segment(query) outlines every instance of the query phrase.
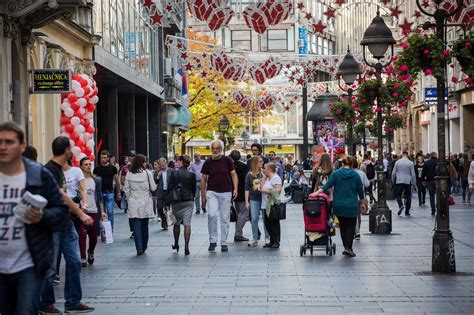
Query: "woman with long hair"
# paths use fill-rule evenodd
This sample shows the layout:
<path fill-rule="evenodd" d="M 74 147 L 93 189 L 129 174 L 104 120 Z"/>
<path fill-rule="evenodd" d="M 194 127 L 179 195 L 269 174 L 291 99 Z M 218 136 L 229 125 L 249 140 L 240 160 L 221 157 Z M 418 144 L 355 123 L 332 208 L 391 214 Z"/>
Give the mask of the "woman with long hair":
<path fill-rule="evenodd" d="M 333 163 L 331 162 L 331 158 L 329 154 L 325 153 L 323 153 L 320 159 L 320 163 L 316 165 L 313 169 L 312 180 L 312 191 L 314 192 L 316 191 L 326 183 L 333 172 Z"/>
<path fill-rule="evenodd" d="M 170 187 L 168 187 L 168 194 L 172 195 L 174 189 L 180 187 L 180 196 L 179 200 L 171 200 L 168 198 L 171 202 L 172 211 L 176 219 L 173 230 L 174 238 L 174 245 L 172 245 L 172 249 L 179 251 L 179 246 L 180 224 L 184 225 L 185 255 L 190 255 L 189 244 L 191 232 L 191 221 L 194 205 L 194 198 L 196 191 L 196 179 L 195 174 L 189 171 L 188 168 L 191 162 L 191 158 L 187 155 L 180 155 L 177 162 L 179 169 L 172 172 L 170 183 Z"/>
<path fill-rule="evenodd" d="M 423 183 L 422 173 L 425 162 L 422 155 L 418 155 L 416 159 L 416 163 L 415 163 L 414 167 L 416 178 L 416 186 L 418 193 L 419 206 L 421 206 L 425 204 L 426 191 L 426 187 Z"/>
<path fill-rule="evenodd" d="M 262 169 L 264 162 L 262 156 L 258 156 L 250 158 L 250 170 L 245 179 L 245 208 L 250 209 L 250 213 L 252 232 L 252 240 L 249 241 L 248 246 L 257 246 L 259 237 L 259 229 L 258 225 L 262 200 L 262 196 L 260 190 L 260 183 L 263 176 Z"/>
<path fill-rule="evenodd" d="M 152 194 L 156 189 L 156 185 L 153 179 L 153 174 L 148 170 L 146 170 L 146 160 L 145 156 L 138 154 L 134 159 L 125 178 L 124 192 L 128 203 L 128 208 L 127 212 L 129 219 L 131 219 L 137 255 L 142 255 L 146 252 L 149 237 L 148 230 L 148 223 L 149 219 L 154 217 Z"/>
<path fill-rule="evenodd" d="M 340 232 L 344 248 L 343 255 L 350 257 L 356 256 L 352 248 L 355 232 L 357 216 L 359 209 L 365 213 L 365 206 L 364 191 L 362 181 L 359 175 L 351 168 L 352 162 L 352 157 L 346 156 L 341 161 L 342 167 L 332 173 L 328 180 L 324 185 L 311 195 L 316 195 L 322 192 L 328 192 L 329 188 L 333 188 L 333 210 L 339 221 Z"/>
<path fill-rule="evenodd" d="M 79 243 L 81 259 L 83 266 L 91 265 L 95 262 L 94 253 L 97 242 L 99 227 L 99 219 L 106 220 L 107 217 L 104 210 L 103 197 L 101 187 L 101 180 L 92 174 L 92 164 L 89 158 L 85 157 L 80 160 L 80 167 L 84 175 L 84 184 L 87 197 L 86 201 L 87 203 L 86 207 L 83 207 L 85 212 L 94 220 L 94 224 L 90 226 L 81 225 L 79 232 Z M 86 260 L 86 246 L 87 236 L 89 239 L 89 245 L 87 249 L 87 263 Z"/>
<path fill-rule="evenodd" d="M 272 163 L 266 163 L 264 169 L 264 174 L 260 184 L 260 190 L 262 195 L 262 199 L 261 208 L 263 212 L 264 221 L 265 225 L 270 237 L 270 242 L 264 245 L 265 248 L 280 248 L 280 236 L 281 232 L 280 227 L 280 220 L 270 220 L 268 216 L 267 205 L 269 201 L 270 196 L 274 194 L 274 191 L 281 192 L 282 187 L 282 183 L 281 179 L 276 172 L 276 166 Z"/>

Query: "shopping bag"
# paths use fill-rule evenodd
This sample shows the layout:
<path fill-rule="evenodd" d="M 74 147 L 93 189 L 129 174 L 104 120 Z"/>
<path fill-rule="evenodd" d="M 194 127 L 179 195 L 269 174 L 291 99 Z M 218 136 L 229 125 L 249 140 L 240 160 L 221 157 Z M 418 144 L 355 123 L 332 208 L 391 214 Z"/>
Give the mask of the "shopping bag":
<path fill-rule="evenodd" d="M 449 198 L 449 204 L 450 206 L 455 205 L 455 201 L 453 197 L 451 195 Z"/>
<path fill-rule="evenodd" d="M 230 222 L 237 222 L 237 214 L 236 209 L 234 204 L 232 202 L 230 210 Z"/>
<path fill-rule="evenodd" d="M 168 208 L 165 212 L 166 219 L 168 223 L 169 226 L 174 225 L 177 221 L 177 220 L 171 209 Z"/>
<path fill-rule="evenodd" d="M 112 229 L 110 221 L 106 220 L 107 221 L 102 221 L 100 222 L 101 238 L 102 242 L 106 242 L 104 243 L 109 244 L 113 243 L 113 238 Z"/>

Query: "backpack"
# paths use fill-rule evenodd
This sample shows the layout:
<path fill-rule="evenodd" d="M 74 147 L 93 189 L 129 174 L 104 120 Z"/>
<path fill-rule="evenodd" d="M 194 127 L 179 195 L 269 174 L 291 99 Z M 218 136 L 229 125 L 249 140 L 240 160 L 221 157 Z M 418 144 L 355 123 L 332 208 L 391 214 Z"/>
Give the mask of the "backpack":
<path fill-rule="evenodd" d="M 369 163 L 368 165 L 367 163 L 367 169 L 366 174 L 368 179 L 370 180 L 374 179 L 376 174 L 375 169 L 375 165 L 374 167 L 373 163 Z"/>

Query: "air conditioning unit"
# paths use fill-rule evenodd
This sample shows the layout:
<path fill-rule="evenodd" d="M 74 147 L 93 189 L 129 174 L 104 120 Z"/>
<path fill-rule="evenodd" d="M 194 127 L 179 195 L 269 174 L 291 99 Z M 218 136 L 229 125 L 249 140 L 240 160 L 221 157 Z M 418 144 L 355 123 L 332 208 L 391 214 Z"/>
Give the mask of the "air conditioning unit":
<path fill-rule="evenodd" d="M 261 140 L 261 144 L 266 145 L 271 144 L 271 139 L 267 138 L 262 138 Z"/>
<path fill-rule="evenodd" d="M 164 76 L 167 77 L 171 77 L 172 75 L 172 65 L 171 58 L 164 58 L 164 67 L 163 72 L 164 70 Z"/>

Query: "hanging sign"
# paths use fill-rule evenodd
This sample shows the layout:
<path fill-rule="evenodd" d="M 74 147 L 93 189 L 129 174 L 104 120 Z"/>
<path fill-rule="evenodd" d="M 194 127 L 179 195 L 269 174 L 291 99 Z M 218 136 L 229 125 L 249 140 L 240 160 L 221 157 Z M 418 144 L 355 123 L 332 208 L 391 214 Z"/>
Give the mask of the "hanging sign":
<path fill-rule="evenodd" d="M 32 93 L 41 94 L 62 94 L 71 92 L 71 85 L 72 73 L 70 69 L 38 69 L 36 70 L 32 70 Z"/>

